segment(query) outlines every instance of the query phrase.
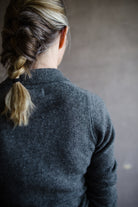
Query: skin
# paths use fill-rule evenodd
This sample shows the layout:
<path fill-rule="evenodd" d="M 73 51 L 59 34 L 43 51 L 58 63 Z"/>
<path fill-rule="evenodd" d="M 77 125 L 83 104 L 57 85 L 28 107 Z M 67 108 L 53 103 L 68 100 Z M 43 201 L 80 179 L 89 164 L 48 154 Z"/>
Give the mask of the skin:
<path fill-rule="evenodd" d="M 37 69 L 44 68 L 55 68 L 57 69 L 61 62 L 63 58 L 66 48 L 68 28 L 69 27 L 65 27 L 59 34 L 55 41 L 54 42 L 47 51 L 41 54 L 37 57 L 37 61 L 33 64 L 33 68 Z"/>

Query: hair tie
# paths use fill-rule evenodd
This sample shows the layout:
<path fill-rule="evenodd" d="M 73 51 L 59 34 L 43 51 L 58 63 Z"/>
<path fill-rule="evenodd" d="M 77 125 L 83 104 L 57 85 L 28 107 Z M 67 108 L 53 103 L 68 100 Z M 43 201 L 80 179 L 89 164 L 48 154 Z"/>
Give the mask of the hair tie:
<path fill-rule="evenodd" d="M 17 82 L 20 82 L 20 78 L 15 78 L 17 79 L 12 79 L 12 82 L 13 84 Z"/>

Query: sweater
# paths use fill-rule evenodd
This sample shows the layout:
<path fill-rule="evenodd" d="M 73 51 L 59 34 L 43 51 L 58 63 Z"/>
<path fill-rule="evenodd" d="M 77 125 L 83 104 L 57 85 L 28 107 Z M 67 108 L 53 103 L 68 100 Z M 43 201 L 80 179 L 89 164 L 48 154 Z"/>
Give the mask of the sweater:
<path fill-rule="evenodd" d="M 117 192 L 116 188 L 117 176 L 117 162 L 114 155 L 114 150 L 115 130 L 104 102 L 98 95 L 88 90 L 79 87 L 65 76 L 59 69 L 53 68 L 31 69 L 32 78 L 20 75 L 20 82 L 27 88 L 36 107 L 29 120 L 28 126 L 17 126 L 15 129 L 11 120 L 7 120 L 5 116 L 0 116 L 0 205 L 3 207 L 117 207 Z M 0 84 L 0 113 L 4 108 L 4 97 L 10 88 L 13 82 L 8 78 Z"/>

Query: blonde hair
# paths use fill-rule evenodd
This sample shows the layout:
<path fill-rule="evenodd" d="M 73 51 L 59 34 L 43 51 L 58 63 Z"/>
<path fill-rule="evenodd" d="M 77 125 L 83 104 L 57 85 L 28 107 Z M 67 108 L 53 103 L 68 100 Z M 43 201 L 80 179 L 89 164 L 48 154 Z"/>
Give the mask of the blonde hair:
<path fill-rule="evenodd" d="M 68 26 L 68 22 L 64 5 L 62 0 L 11 0 L 7 8 L 5 16 L 4 25 L 2 33 L 2 47 L 1 62 L 8 70 L 8 74 L 9 78 L 14 79 L 19 78 L 23 74 L 27 75 L 31 78 L 31 67 L 36 59 L 37 55 L 38 55 L 48 49 L 50 45 L 55 39 L 59 33 L 64 27 Z M 35 108 L 35 106 L 32 101 L 28 90 L 23 86 L 21 82 L 15 82 L 10 89 L 5 98 L 5 108 L 1 115 L 7 115 L 7 118 L 9 113 L 9 119 L 13 121 L 14 126 L 22 126 L 28 125 L 30 115 Z"/>

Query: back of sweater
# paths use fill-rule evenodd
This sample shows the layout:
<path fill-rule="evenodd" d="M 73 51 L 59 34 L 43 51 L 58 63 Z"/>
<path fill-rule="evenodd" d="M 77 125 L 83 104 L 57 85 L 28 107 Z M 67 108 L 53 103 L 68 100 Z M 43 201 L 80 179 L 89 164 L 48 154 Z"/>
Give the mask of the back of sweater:
<path fill-rule="evenodd" d="M 116 207 L 116 162 L 114 158 L 113 152 L 114 130 L 108 113 L 101 99 L 97 96 L 86 90 L 80 88 L 67 79 L 58 69 L 39 69 L 34 71 L 32 78 L 25 81 L 22 77 L 21 80 L 22 82 L 29 91 L 36 108 L 31 117 L 28 126 L 13 128 L 12 122 L 7 120 L 4 116 L 0 116 L 0 201 L 3 207 L 86 207 L 90 206 L 103 207 Z M 0 113 L 3 109 L 4 105 L 4 98 L 11 85 L 10 79 L 6 79 L 0 86 Z"/>

